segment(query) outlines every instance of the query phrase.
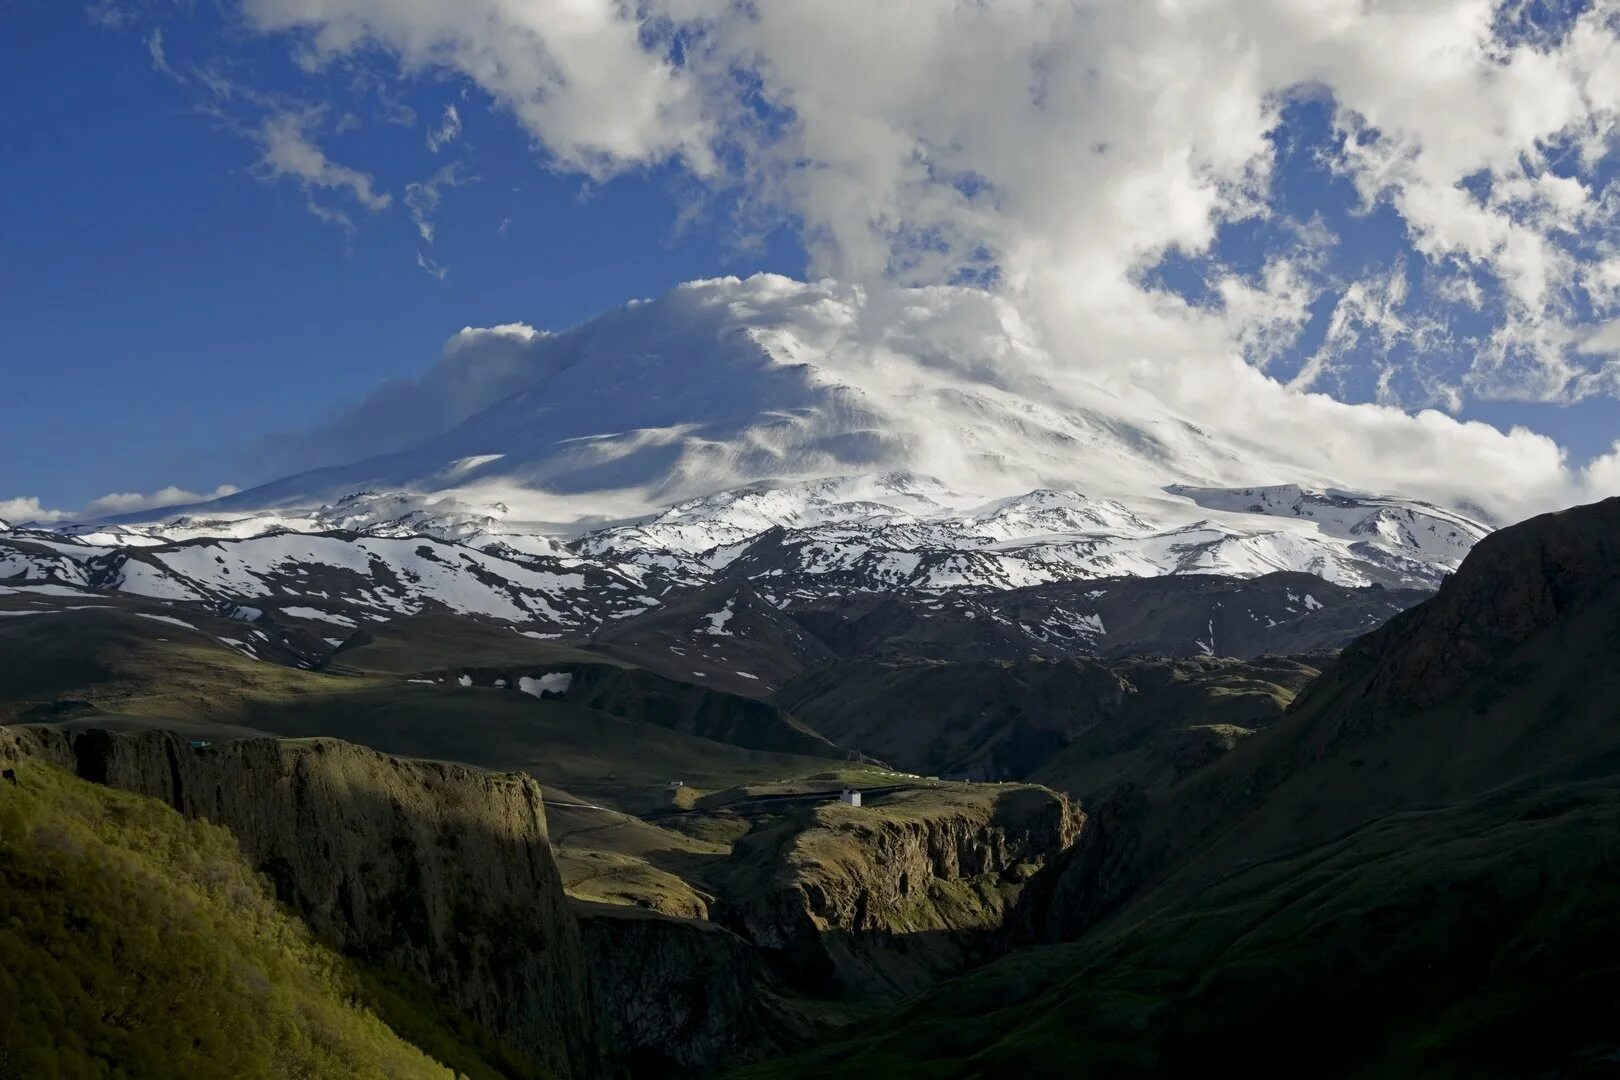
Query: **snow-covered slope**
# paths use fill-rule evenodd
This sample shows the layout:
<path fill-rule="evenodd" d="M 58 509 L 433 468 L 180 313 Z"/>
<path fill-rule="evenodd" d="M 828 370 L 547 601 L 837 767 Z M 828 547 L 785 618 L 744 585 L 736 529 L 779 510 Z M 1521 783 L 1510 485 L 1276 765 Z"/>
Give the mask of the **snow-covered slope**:
<path fill-rule="evenodd" d="M 503 519 L 584 528 L 660 513 L 668 507 L 758 483 L 901 474 L 938 477 L 979 504 L 1040 488 L 1077 489 L 1142 510 L 1161 503 L 1163 484 L 1332 483 L 1273 457 L 1262 442 L 1225 442 L 1137 390 L 1105 384 L 1043 349 L 1010 306 L 979 290 L 943 288 L 871 294 L 857 287 L 761 276 L 688 283 L 657 299 L 630 304 L 568 331 L 501 341 L 523 359 L 508 365 L 490 402 L 445 431 L 422 430 L 406 449 L 296 475 L 177 512 L 211 521 L 274 510 L 296 516 L 359 492 L 404 492 L 476 506 L 505 505 Z M 859 503 L 859 490 L 827 495 L 829 499 Z"/>
<path fill-rule="evenodd" d="M 936 480 L 900 473 L 780 485 L 757 485 L 678 505 L 647 523 L 590 532 L 575 544 L 581 553 L 660 570 L 694 582 L 714 574 L 751 579 L 769 594 L 801 597 L 833 590 L 873 591 L 1008 588 L 1101 577 L 1206 574 L 1251 577 L 1282 571 L 1313 573 L 1337 584 L 1430 587 L 1454 567 L 1487 527 L 1426 504 L 1337 492 L 1328 497 L 1292 489 L 1307 512 L 1280 515 L 1251 507 L 1253 497 L 1200 488 L 1198 510 L 1216 514 L 1183 524 L 1150 520 L 1117 500 L 1091 498 L 1079 492 L 1044 489 L 978 506 Z"/>
<path fill-rule="evenodd" d="M 1186 497 L 1206 508 L 1314 522 L 1324 535 L 1407 554 L 1414 559 L 1435 561 L 1455 566 L 1491 527 L 1455 511 L 1424 502 L 1382 497 L 1338 490 L 1312 491 L 1292 485 L 1234 489 L 1200 488 L 1170 484 L 1168 492 Z"/>
<path fill-rule="evenodd" d="M 585 634 L 609 619 L 639 613 L 657 604 L 662 586 L 637 567 L 611 567 L 573 557 L 507 556 L 425 536 L 390 537 L 276 532 L 254 537 L 198 540 L 143 546 L 111 547 L 69 539 L 49 540 L 35 534 L 0 534 L 0 583 L 57 586 L 204 605 L 221 611 L 249 604 L 255 618 L 266 609 L 293 622 L 331 625 L 327 633 L 341 639 L 361 623 L 432 610 L 479 616 L 555 634 Z"/>
<path fill-rule="evenodd" d="M 450 430 L 408 433 L 406 449 L 297 475 L 204 504 L 7 537 L 30 542 L 30 573 L 55 581 L 249 604 L 325 591 L 380 614 L 434 605 L 525 625 L 548 621 L 571 629 L 631 613 L 613 597 L 742 581 L 780 602 L 842 592 L 990 590 L 1122 576 L 1316 574 L 1336 584 L 1433 587 L 1487 528 L 1427 502 L 1343 492 L 1273 457 L 1263 443 L 1223 441 L 1141 396 L 1096 382 L 1042 351 L 1009 306 L 978 290 L 944 288 L 873 295 L 853 287 L 764 276 L 688 283 L 653 301 L 633 303 L 565 333 L 506 336 L 500 380 Z"/>

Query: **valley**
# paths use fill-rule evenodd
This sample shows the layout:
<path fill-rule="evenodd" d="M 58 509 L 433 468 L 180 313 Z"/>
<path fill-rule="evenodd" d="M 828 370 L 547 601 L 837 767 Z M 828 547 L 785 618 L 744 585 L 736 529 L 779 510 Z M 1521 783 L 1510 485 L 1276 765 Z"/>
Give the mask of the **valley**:
<path fill-rule="evenodd" d="M 888 1069 L 973 1074 L 986 1054 L 1151 1075 L 1220 1053 L 1207 1040 L 1225 1023 L 1211 979 L 1266 980 L 1314 1002 L 1325 978 L 1346 994 L 1409 961 L 1392 951 L 1367 971 L 1325 954 L 1314 969 L 1286 943 L 1329 932 L 1346 948 L 1435 888 L 1477 895 L 1501 874 L 1542 883 L 1479 909 L 1478 917 L 1568 920 L 1571 949 L 1592 949 L 1582 911 L 1537 907 L 1555 886 L 1579 905 L 1604 849 L 1567 861 L 1603 819 L 1609 693 L 1589 677 L 1613 629 L 1610 503 L 1520 525 L 1487 538 L 1440 591 L 1334 654 L 1366 608 L 1363 593 L 1299 575 L 1118 580 L 1139 599 L 1105 618 L 1158 631 L 1175 603 L 1238 605 L 1321 620 L 1310 636 L 1270 627 L 1289 657 L 1230 633 L 1239 656 L 1191 648 L 1122 655 L 1003 644 L 1000 657 L 968 629 L 920 632 L 928 608 L 1013 612 L 1078 603 L 1027 588 L 917 600 L 877 592 L 798 609 L 712 584 L 674 585 L 621 631 L 539 637 L 506 620 L 442 608 L 377 617 L 329 581 L 323 608 L 356 623 L 322 656 L 268 588 L 215 597 L 152 597 L 26 564 L 0 598 L 0 715 L 19 786 L 106 784 L 227 829 L 273 895 L 378 990 L 365 1007 L 417 1046 L 496 1075 L 706 1074 L 742 1067 L 767 1075 Z M 478 858 L 478 873 L 517 873 L 517 862 L 452 830 L 516 836 L 503 791 L 519 793 L 529 819 L 526 899 L 504 899 L 453 860 Z M 1435 1060 L 1455 1060 L 1469 1018 L 1442 1032 L 1392 1027 L 1342 1061 L 1425 1038 Z M 1277 1000 L 1278 1061 L 1324 1045 Z M 951 1012 L 963 1001 L 997 1001 L 1026 1019 L 961 1022 Z M 1264 953 L 1227 955 L 1210 945 L 1240 934 Z M 517 908 L 533 921 L 526 944 L 510 940 Z M 479 903 L 509 912 L 482 931 Z M 717 621 L 736 641 L 707 646 Z"/>

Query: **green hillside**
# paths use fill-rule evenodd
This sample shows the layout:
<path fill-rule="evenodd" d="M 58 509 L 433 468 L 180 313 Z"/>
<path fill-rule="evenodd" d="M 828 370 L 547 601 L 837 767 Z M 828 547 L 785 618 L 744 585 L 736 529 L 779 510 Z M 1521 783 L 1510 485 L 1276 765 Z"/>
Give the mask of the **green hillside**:
<path fill-rule="evenodd" d="M 441 1019 L 422 991 L 377 973 L 361 971 L 316 940 L 298 919 L 279 907 L 226 830 L 202 821 L 189 821 L 157 801 L 90 784 L 44 764 L 26 760 L 10 765 L 17 780 L 0 782 L 0 1001 L 0 1078 L 100 1077 L 374 1078 L 539 1075 L 507 1057 L 495 1069 L 468 1045 L 479 1037 Z M 451 1070 L 396 1033 L 397 1026 L 456 1065 Z"/>

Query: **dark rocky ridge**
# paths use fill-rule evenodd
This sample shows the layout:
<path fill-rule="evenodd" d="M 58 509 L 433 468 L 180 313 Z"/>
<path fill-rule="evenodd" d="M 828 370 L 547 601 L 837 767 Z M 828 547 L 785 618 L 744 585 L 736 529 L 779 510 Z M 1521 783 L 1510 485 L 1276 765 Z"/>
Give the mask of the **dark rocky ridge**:
<path fill-rule="evenodd" d="M 438 989 L 454 1006 L 562 1078 L 607 1076 L 611 1068 L 589 966 L 551 855 L 539 785 L 527 776 L 489 773 L 459 765 L 399 759 L 335 740 L 251 739 L 201 747 L 161 730 L 118 735 L 107 731 L 21 727 L 2 729 L 0 756 L 32 755 L 96 782 L 160 799 L 185 815 L 205 818 L 232 830 L 246 855 L 271 878 L 281 899 L 295 907 L 322 938 L 371 962 L 396 968 Z"/>
<path fill-rule="evenodd" d="M 1620 586 L 1620 497 L 1535 518 L 1485 537 L 1473 550 L 1458 573 L 1449 577 L 1433 599 L 1407 612 L 1346 648 L 1331 681 L 1325 680 L 1319 694 L 1347 679 L 1365 675 L 1368 679 L 1365 695 L 1368 706 L 1422 706 L 1442 702 L 1516 647 L 1578 607 L 1603 602 Z M 1298 704 L 1302 707 L 1316 695 L 1307 693 Z"/>

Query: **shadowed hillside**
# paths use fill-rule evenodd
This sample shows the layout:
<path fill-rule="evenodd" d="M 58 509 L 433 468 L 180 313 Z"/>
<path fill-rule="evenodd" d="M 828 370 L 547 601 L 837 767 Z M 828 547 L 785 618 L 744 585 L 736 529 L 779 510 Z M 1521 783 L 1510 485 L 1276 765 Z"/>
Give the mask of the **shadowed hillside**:
<path fill-rule="evenodd" d="M 1529 521 L 1485 540 L 1434 599 L 1351 646 L 1281 720 L 1182 780 L 1130 778 L 1088 805 L 1093 826 L 1026 912 L 1037 940 L 1074 942 L 1026 949 L 939 989 L 829 1047 L 747 1075 L 1001 1076 L 1006 1070 L 1152 1077 L 1231 1069 L 1266 1075 L 1439 1076 L 1613 1075 L 1620 1004 L 1620 950 L 1608 924 L 1620 887 L 1620 672 L 1611 659 L 1620 642 L 1620 499 Z"/>

